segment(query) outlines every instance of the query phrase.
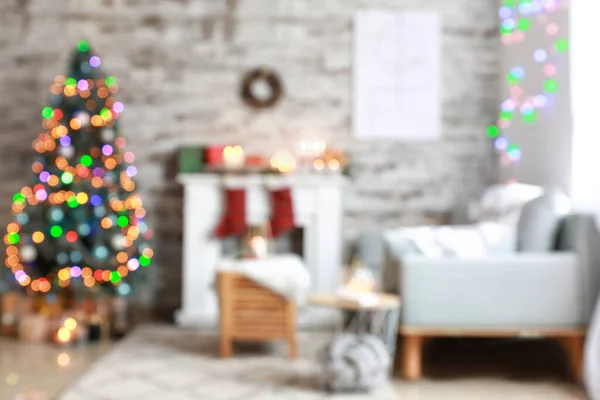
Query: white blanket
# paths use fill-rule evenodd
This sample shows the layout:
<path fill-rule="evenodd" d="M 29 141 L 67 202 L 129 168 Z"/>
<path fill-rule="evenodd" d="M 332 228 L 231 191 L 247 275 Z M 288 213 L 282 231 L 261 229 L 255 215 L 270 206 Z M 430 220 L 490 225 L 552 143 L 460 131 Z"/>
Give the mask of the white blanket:
<path fill-rule="evenodd" d="M 219 271 L 234 271 L 242 274 L 260 285 L 265 287 L 295 302 L 299 305 L 304 305 L 311 285 L 311 278 L 302 260 L 299 256 L 292 254 L 279 254 L 260 259 L 228 259 L 222 260 L 217 269 Z"/>

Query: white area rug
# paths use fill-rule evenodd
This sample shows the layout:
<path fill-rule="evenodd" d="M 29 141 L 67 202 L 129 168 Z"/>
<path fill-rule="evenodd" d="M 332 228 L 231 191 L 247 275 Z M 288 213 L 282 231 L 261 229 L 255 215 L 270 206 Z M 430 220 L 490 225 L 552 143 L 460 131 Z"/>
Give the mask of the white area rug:
<path fill-rule="evenodd" d="M 370 393 L 331 395 L 321 389 L 318 383 L 319 366 L 316 360 L 316 354 L 331 336 L 324 333 L 304 332 L 299 334 L 299 359 L 292 361 L 287 358 L 287 349 L 284 343 L 242 349 L 231 358 L 223 360 L 218 358 L 218 335 L 186 331 L 173 327 L 162 327 L 153 326 L 139 328 L 125 339 L 110 353 L 99 361 L 59 398 L 59 400 L 274 400 L 397 400 L 391 384 L 387 384 Z"/>

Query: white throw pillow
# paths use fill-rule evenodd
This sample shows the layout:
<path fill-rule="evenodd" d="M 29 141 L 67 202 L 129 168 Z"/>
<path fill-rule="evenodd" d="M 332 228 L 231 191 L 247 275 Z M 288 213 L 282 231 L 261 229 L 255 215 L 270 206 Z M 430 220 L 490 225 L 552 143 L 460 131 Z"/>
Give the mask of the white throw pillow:
<path fill-rule="evenodd" d="M 516 228 L 512 225 L 493 222 L 484 222 L 479 224 L 447 226 L 429 226 L 400 228 L 388 231 L 384 236 L 388 246 L 395 257 L 400 258 L 411 253 L 416 253 L 430 259 L 436 259 L 452 257 L 457 258 L 467 258 L 480 257 L 490 254 L 502 254 L 514 252 L 516 248 Z"/>
<path fill-rule="evenodd" d="M 483 222 L 478 224 L 459 226 L 454 226 L 440 227 L 437 234 L 437 242 L 441 244 L 446 250 L 446 254 L 452 256 L 460 258 L 466 258 L 481 257 L 492 254 L 504 254 L 511 253 L 516 251 L 516 227 L 509 224 L 504 224 L 496 222 Z"/>
<path fill-rule="evenodd" d="M 385 240 L 394 256 L 400 258 L 409 254 L 416 254 L 424 256 L 428 258 L 440 258 L 448 256 L 447 250 L 437 241 L 436 232 L 437 226 L 420 226 L 418 227 L 405 227 L 389 230 L 384 235 Z"/>
<path fill-rule="evenodd" d="M 487 254 L 507 254 L 514 253 L 517 249 L 517 227 L 511 224 L 505 224 L 491 221 L 489 222 L 481 222 L 477 224 L 479 233 L 486 245 L 487 250 Z"/>
<path fill-rule="evenodd" d="M 474 222 L 488 221 L 492 221 L 517 226 L 523 206 L 528 202 L 540 196 L 544 193 L 544 189 L 539 186 L 516 183 L 494 185 L 488 188 L 477 205 L 471 205 L 469 212 L 470 216 Z"/>
<path fill-rule="evenodd" d="M 446 251 L 446 255 L 452 257 L 465 258 L 480 257 L 486 254 L 486 249 L 485 244 L 475 225 L 466 225 L 462 226 L 447 226 L 438 228 L 436 234 L 437 241 Z"/>

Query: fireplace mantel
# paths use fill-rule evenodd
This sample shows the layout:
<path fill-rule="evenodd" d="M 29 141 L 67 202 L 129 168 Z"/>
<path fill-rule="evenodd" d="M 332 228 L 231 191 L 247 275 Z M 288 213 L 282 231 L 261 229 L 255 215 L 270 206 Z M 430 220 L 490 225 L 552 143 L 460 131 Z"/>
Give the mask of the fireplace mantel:
<path fill-rule="evenodd" d="M 317 292 L 329 292 L 338 289 L 342 259 L 342 229 L 343 189 L 347 182 L 346 178 L 338 174 L 286 175 L 230 175 L 201 173 L 203 174 L 179 174 L 176 180 L 184 186 L 183 278 L 182 308 L 174 315 L 178 325 L 211 328 L 217 327 L 218 315 L 218 303 L 212 286 L 216 267 L 223 254 L 222 242 L 213 236 L 213 232 L 223 212 L 222 192 L 224 188 L 245 188 L 247 223 L 258 224 L 268 221 L 270 210 L 268 192 L 270 188 L 291 187 L 296 225 L 304 229 L 304 260 L 312 278 L 312 291 Z"/>

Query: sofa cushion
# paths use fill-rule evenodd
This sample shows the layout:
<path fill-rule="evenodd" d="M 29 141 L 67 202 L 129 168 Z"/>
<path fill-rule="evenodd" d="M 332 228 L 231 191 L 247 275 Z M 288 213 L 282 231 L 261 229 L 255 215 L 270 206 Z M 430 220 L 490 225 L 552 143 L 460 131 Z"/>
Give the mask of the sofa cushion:
<path fill-rule="evenodd" d="M 469 217 L 473 222 L 492 221 L 516 226 L 519 220 L 522 208 L 529 201 L 542 195 L 545 191 L 542 187 L 533 185 L 518 183 L 512 183 L 508 184 L 500 184 L 494 185 L 488 188 L 483 195 L 479 203 L 470 204 L 469 209 Z"/>
<path fill-rule="evenodd" d="M 551 190 L 539 197 L 530 201 L 523 207 L 517 228 L 517 250 L 525 252 L 547 252 L 555 249 L 557 235 L 561 220 L 571 209 L 571 203 L 568 197 L 558 190 Z"/>
<path fill-rule="evenodd" d="M 406 227 L 385 231 L 384 236 L 387 247 L 393 256 L 400 259 L 408 255 L 415 254 L 434 259 L 450 257 L 468 258 L 492 254 L 504 254 L 514 252 L 516 248 L 516 231 L 514 226 L 493 222 L 484 222 L 471 225 Z"/>
<path fill-rule="evenodd" d="M 477 224 L 478 230 L 487 250 L 486 254 L 510 254 L 516 252 L 517 244 L 517 233 L 516 226 L 509 224 L 494 222 L 481 222 Z"/>

